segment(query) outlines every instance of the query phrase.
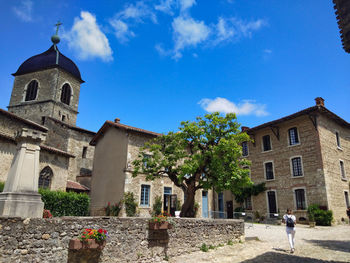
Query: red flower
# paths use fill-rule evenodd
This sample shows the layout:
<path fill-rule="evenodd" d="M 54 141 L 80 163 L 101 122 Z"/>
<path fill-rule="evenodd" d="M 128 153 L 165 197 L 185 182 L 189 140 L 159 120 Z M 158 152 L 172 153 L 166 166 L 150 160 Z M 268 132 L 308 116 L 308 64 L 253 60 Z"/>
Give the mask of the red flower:
<path fill-rule="evenodd" d="M 104 234 L 108 233 L 106 232 L 108 231 L 104 230 Z"/>
<path fill-rule="evenodd" d="M 98 232 L 101 233 L 104 231 L 101 229 L 99 229 Z"/>

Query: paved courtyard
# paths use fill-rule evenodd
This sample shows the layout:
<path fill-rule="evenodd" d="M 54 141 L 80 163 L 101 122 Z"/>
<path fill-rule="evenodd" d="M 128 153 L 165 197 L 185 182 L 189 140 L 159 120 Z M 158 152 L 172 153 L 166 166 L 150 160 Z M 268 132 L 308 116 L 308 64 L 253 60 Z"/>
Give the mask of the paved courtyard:
<path fill-rule="evenodd" d="M 297 225 L 296 240 L 296 250 L 294 254 L 290 254 L 289 246 L 284 226 L 267 226 L 260 224 L 255 224 L 251 227 L 246 226 L 246 242 L 241 244 L 226 245 L 207 252 L 198 252 L 169 259 L 173 263 L 189 263 L 212 262 L 233 262 L 256 263 L 260 262 L 299 263 L 311 263 L 332 262 L 337 263 L 350 262 L 350 226 L 346 225 L 330 227 L 317 227 L 313 229 L 302 225 Z M 259 237 L 257 241 L 255 237 Z"/>

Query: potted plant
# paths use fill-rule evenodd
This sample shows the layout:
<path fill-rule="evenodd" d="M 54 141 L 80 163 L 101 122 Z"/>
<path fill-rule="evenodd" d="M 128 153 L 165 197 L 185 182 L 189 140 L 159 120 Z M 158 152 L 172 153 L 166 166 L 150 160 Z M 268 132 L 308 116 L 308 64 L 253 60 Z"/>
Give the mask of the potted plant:
<path fill-rule="evenodd" d="M 318 205 L 310 205 L 307 210 L 308 215 L 309 225 L 311 227 L 315 227 L 316 224 L 315 219 L 315 212 L 318 208 Z"/>
<path fill-rule="evenodd" d="M 82 231 L 83 232 L 79 235 L 78 239 L 76 238 L 71 239 L 69 245 L 69 249 L 73 250 L 88 249 L 97 249 L 101 250 L 105 247 L 106 243 L 106 240 L 108 236 L 108 232 L 106 230 L 102 229 L 97 229 L 99 230 L 87 228 Z"/>
<path fill-rule="evenodd" d="M 149 229 L 152 230 L 162 230 L 171 229 L 173 224 L 169 214 L 165 212 L 164 212 L 159 215 L 156 215 L 152 217 L 149 222 Z"/>
<path fill-rule="evenodd" d="M 180 200 L 177 200 L 176 203 L 176 207 L 175 216 L 176 218 L 180 218 L 181 208 L 182 208 Z"/>

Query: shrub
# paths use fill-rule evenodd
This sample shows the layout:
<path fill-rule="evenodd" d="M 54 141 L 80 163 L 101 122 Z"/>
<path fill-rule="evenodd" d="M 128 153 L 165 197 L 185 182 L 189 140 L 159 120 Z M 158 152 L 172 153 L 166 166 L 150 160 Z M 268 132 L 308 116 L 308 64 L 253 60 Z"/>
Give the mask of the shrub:
<path fill-rule="evenodd" d="M 315 212 L 315 219 L 316 225 L 327 226 L 331 226 L 331 225 L 333 218 L 333 212 L 330 210 L 325 211 L 320 209 Z"/>
<path fill-rule="evenodd" d="M 6 182 L 1 182 L 0 180 L 0 192 L 3 192 L 4 187 L 5 183 Z"/>
<path fill-rule="evenodd" d="M 44 208 L 51 211 L 52 215 L 57 217 L 64 216 L 87 216 L 89 213 L 89 207 L 90 199 L 88 195 L 84 193 L 67 192 L 59 191 L 53 191 L 46 189 L 39 189 L 39 193 L 41 194 L 41 198 L 44 203 Z"/>
<path fill-rule="evenodd" d="M 331 226 L 331 225 L 333 218 L 333 212 L 330 210 L 328 210 L 320 209 L 320 206 L 316 204 L 312 204 L 314 205 L 310 205 L 307 210 L 310 222 L 314 220 L 316 223 L 316 225 L 327 226 Z"/>
<path fill-rule="evenodd" d="M 176 211 L 181 211 L 182 207 L 181 202 L 178 198 L 176 201 Z"/>
<path fill-rule="evenodd" d="M 155 216 L 161 215 L 162 211 L 162 201 L 161 196 L 156 196 L 155 199 L 153 206 L 152 216 L 154 217 Z"/>
<path fill-rule="evenodd" d="M 227 245 L 231 245 L 232 246 L 233 245 L 233 241 L 231 240 L 230 239 L 227 243 Z"/>
<path fill-rule="evenodd" d="M 105 208 L 104 207 L 106 214 L 106 216 L 118 216 L 122 208 L 123 200 L 119 201 L 120 202 L 113 204 L 115 205 L 111 205 L 109 201 L 107 205 Z"/>
<path fill-rule="evenodd" d="M 132 217 L 136 215 L 136 212 L 138 205 L 135 200 L 134 194 L 131 192 L 126 192 L 124 195 L 124 201 L 126 214 L 128 217 Z"/>
<path fill-rule="evenodd" d="M 204 242 L 200 248 L 200 250 L 204 252 L 208 252 L 208 247 Z"/>

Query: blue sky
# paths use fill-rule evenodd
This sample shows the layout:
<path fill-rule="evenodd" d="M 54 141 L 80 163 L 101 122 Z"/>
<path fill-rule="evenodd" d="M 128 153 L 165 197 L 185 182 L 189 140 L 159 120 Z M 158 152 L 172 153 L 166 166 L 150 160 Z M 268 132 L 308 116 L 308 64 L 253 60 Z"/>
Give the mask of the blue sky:
<path fill-rule="evenodd" d="M 314 105 L 314 98 L 320 96 L 324 98 L 326 107 L 349 122 L 350 118 L 350 55 L 342 49 L 332 1 L 306 0 L 291 1 L 259 0 L 182 0 L 104 1 L 0 0 L 0 31 L 2 38 L 0 45 L 1 62 L 0 71 L 0 107 L 5 109 L 9 102 L 13 81 L 12 75 L 24 60 L 48 49 L 51 45 L 50 38 L 55 30 L 54 24 L 59 20 L 63 23 L 59 33 L 61 37 L 60 51 L 76 63 L 86 83 L 82 84 L 77 125 L 95 131 L 106 121 L 119 117 L 122 123 L 158 132 L 176 131 L 180 121 L 193 119 L 210 111 L 237 112 L 239 123 L 251 127 L 295 112 Z"/>

